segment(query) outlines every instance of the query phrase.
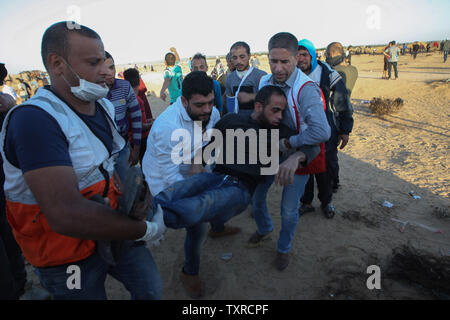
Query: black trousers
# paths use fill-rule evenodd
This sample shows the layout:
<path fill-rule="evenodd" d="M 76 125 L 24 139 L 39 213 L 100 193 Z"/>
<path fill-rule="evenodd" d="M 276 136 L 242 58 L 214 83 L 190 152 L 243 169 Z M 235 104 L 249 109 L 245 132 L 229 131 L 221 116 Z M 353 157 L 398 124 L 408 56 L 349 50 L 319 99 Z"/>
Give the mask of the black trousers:
<path fill-rule="evenodd" d="M 24 259 L 20 248 L 16 242 L 9 224 L 6 219 L 4 195 L 3 196 L 3 188 L 0 193 L 2 193 L 0 201 L 1 208 L 0 209 L 0 300 L 17 300 L 24 292 L 24 288 L 27 280 L 27 276 L 24 263 Z"/>
<path fill-rule="evenodd" d="M 314 174 L 310 175 L 310 177 L 305 187 L 305 192 L 301 199 L 301 202 L 307 204 L 311 204 L 314 198 L 314 180 L 316 180 L 318 188 L 318 197 L 323 207 L 327 205 L 332 202 L 333 187 L 337 184 L 339 179 L 338 177 L 339 169 L 337 153 L 338 153 L 337 146 L 337 141 L 333 139 L 326 143 L 325 160 L 326 158 L 326 170 L 324 173 Z"/>

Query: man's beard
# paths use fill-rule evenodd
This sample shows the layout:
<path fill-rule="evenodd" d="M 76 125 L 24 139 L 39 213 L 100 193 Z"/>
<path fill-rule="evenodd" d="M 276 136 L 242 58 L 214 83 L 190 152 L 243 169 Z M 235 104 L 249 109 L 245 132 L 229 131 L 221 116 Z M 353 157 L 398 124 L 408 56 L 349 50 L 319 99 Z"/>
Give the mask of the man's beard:
<path fill-rule="evenodd" d="M 308 75 L 312 70 L 312 65 L 310 64 L 309 66 L 302 69 L 300 66 L 300 64 L 296 66 L 304 73 Z"/>
<path fill-rule="evenodd" d="M 210 120 L 211 114 L 213 112 L 206 114 L 197 115 L 193 113 L 191 108 L 189 105 L 186 110 L 188 114 L 193 121 L 200 121 L 202 122 L 202 127 L 205 128 L 208 124 Z M 201 116 L 206 116 L 204 115 L 208 115 L 208 118 L 205 120 L 201 120 L 200 117 Z"/>
<path fill-rule="evenodd" d="M 267 118 L 265 117 L 264 113 L 261 113 L 258 118 L 259 121 L 262 127 L 266 129 L 275 129 L 279 128 L 279 125 L 275 125 L 271 124 Z"/>

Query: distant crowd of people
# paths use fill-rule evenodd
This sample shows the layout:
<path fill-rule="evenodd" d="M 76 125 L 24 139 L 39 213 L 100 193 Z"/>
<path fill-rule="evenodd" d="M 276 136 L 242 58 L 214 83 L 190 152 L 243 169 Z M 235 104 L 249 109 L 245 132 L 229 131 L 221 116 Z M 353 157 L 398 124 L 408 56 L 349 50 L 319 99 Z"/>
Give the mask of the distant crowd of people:
<path fill-rule="evenodd" d="M 417 56 L 418 53 L 426 53 L 438 51 L 444 52 L 445 43 L 449 41 L 447 39 L 440 42 L 436 41 L 431 41 L 426 43 L 417 41 L 411 43 L 407 43 L 397 44 L 399 48 L 401 55 L 409 54 Z M 375 47 L 367 46 L 360 46 L 353 48 L 352 46 L 348 46 L 348 50 L 349 50 L 351 54 L 358 55 L 364 54 L 373 55 L 384 54 L 384 50 L 380 51 Z"/>
<path fill-rule="evenodd" d="M 32 97 L 36 93 L 39 88 L 49 84 L 49 79 L 48 74 L 40 71 L 27 71 L 13 77 L 9 75 L 5 78 L 2 88 L 2 92 L 11 96 L 16 100 L 17 104 L 23 103 Z"/>
<path fill-rule="evenodd" d="M 387 80 L 392 79 L 391 74 L 392 68 L 394 71 L 394 80 L 398 80 L 398 62 L 401 55 L 405 55 L 407 50 L 407 46 L 408 45 L 404 44 L 400 46 L 396 44 L 396 41 L 391 41 L 384 49 L 383 53 L 384 57 L 383 64 L 384 62 L 383 69 L 382 78 Z M 450 48 L 450 40 L 446 40 L 441 42 L 440 47 L 437 41 L 433 42 L 429 42 L 426 46 L 422 43 L 416 41 L 409 47 L 410 53 L 414 60 L 416 59 L 419 52 L 430 52 L 432 47 L 435 51 L 440 50 L 443 54 L 443 62 L 446 63 L 448 56 L 448 52 Z"/>

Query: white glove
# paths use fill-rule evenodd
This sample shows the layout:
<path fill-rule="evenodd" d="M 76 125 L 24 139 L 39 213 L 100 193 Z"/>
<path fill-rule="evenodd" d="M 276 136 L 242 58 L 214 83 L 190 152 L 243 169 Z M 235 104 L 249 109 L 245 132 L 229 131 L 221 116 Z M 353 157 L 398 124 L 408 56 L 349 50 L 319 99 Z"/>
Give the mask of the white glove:
<path fill-rule="evenodd" d="M 146 232 L 144 236 L 136 240 L 137 241 L 151 241 L 160 240 L 166 230 L 166 227 L 164 223 L 163 215 L 163 211 L 160 205 L 158 205 L 156 212 L 151 222 L 147 221 L 146 220 L 147 227 Z"/>
<path fill-rule="evenodd" d="M 162 236 L 160 238 L 153 241 L 148 241 L 147 243 L 147 247 L 156 247 L 160 245 L 160 244 L 164 239 L 164 235 L 160 235 Z"/>

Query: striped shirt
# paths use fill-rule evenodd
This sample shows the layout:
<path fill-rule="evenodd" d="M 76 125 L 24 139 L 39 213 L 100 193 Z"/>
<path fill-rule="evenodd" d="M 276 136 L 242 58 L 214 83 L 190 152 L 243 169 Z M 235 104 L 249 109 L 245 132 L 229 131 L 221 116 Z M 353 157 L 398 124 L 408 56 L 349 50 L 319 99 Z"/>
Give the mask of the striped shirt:
<path fill-rule="evenodd" d="M 111 101 L 115 108 L 115 121 L 118 127 L 120 134 L 128 141 L 127 137 L 129 129 L 128 126 L 128 119 L 127 114 L 129 115 L 131 122 L 131 128 L 133 144 L 136 145 L 140 145 L 141 143 L 142 128 L 141 111 L 138 101 L 130 84 L 128 81 L 120 79 L 115 79 L 114 83 L 107 96 L 107 99 Z"/>

